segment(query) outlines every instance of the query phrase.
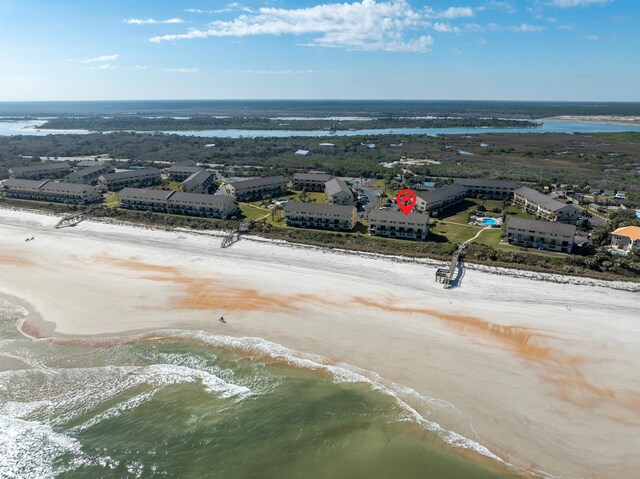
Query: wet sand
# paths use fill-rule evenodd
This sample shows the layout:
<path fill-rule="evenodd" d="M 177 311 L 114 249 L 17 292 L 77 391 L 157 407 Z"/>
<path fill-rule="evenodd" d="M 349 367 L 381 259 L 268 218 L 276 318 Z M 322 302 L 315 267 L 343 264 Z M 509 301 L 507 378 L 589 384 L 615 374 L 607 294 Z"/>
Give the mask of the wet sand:
<path fill-rule="evenodd" d="M 379 374 L 383 378 L 417 391 L 403 391 L 426 418 L 482 444 L 509 463 L 558 477 L 639 478 L 640 460 L 640 316 L 640 293 L 594 286 L 550 283 L 468 270 L 460 287 L 446 291 L 434 282 L 435 266 L 242 239 L 227 250 L 219 248 L 220 237 L 85 222 L 72 229 L 53 230 L 56 217 L 0 209 L 0 292 L 26 300 L 37 314 L 27 318 L 23 330 L 37 336 L 113 335 L 162 328 L 205 330 L 224 335 L 261 337 L 298 351 L 315 354 Z M 217 321 L 223 315 L 228 324 Z"/>

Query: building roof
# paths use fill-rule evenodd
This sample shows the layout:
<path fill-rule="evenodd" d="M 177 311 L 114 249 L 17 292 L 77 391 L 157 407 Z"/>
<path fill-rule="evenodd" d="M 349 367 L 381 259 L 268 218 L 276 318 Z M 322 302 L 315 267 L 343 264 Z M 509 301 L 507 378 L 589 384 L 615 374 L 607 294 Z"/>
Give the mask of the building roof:
<path fill-rule="evenodd" d="M 285 213 L 321 214 L 335 214 L 347 216 L 351 216 L 356 210 L 354 206 L 329 204 L 296 202 L 288 201 L 283 208 Z"/>
<path fill-rule="evenodd" d="M 300 149 L 295 152 L 296 155 L 300 155 L 305 156 L 310 154 L 310 151 L 308 150 Z"/>
<path fill-rule="evenodd" d="M 375 209 L 370 212 L 369 217 L 370 220 L 382 220 L 404 222 L 410 222 L 424 224 L 428 224 L 429 220 L 429 216 L 428 214 L 412 211 L 409 215 L 405 215 L 402 211 L 396 210 L 381 210 Z"/>
<path fill-rule="evenodd" d="M 332 179 L 333 175 L 328 174 L 324 173 L 297 173 L 293 175 L 293 180 L 314 180 L 319 181 L 326 182 Z"/>
<path fill-rule="evenodd" d="M 203 169 L 201 169 L 191 175 L 185 180 L 181 183 L 184 185 L 190 183 L 201 184 L 208 180 L 212 175 L 211 173 Z"/>
<path fill-rule="evenodd" d="M 534 231 L 544 233 L 550 233 L 572 237 L 575 236 L 576 230 L 576 226 L 563 223 L 528 219 L 517 217 L 509 217 L 507 224 L 507 228 L 515 228 Z"/>
<path fill-rule="evenodd" d="M 180 201 L 185 201 L 203 203 L 212 206 L 223 206 L 226 204 L 233 204 L 235 203 L 234 199 L 228 196 L 213 195 L 197 193 L 176 192 L 169 198 L 169 202 Z"/>
<path fill-rule="evenodd" d="M 35 180 L 21 179 L 9 178 L 2 183 L 5 188 L 17 187 L 28 188 L 37 188 L 44 184 L 50 180 Z"/>
<path fill-rule="evenodd" d="M 631 239 L 632 241 L 636 241 L 640 240 L 640 226 L 628 226 L 624 227 L 621 227 L 610 233 L 610 235 L 624 236 Z"/>
<path fill-rule="evenodd" d="M 92 166 L 103 165 L 107 163 L 105 161 L 95 160 L 83 160 L 76 163 L 77 168 L 78 167 L 88 167 Z"/>
<path fill-rule="evenodd" d="M 344 180 L 337 178 L 333 178 L 325 183 L 325 190 L 328 195 L 334 195 L 340 192 L 345 192 L 351 195 L 353 195 L 351 190 Z"/>
<path fill-rule="evenodd" d="M 497 187 L 515 189 L 516 187 L 516 182 L 509 180 L 483 179 L 481 178 L 454 178 L 454 184 L 459 184 L 464 186 L 473 187 Z"/>
<path fill-rule="evenodd" d="M 47 163 L 25 166 L 11 167 L 10 169 L 12 173 L 31 172 L 56 170 L 61 169 L 70 169 L 70 165 L 65 162 L 50 162 L 52 163 Z"/>
<path fill-rule="evenodd" d="M 179 162 L 178 161 L 177 165 L 182 166 L 196 166 L 196 162 L 193 160 L 183 160 Z"/>
<path fill-rule="evenodd" d="M 68 178 L 76 178 L 80 179 L 94 174 L 103 171 L 106 166 L 102 164 L 93 166 L 87 167 L 74 172 L 68 175 Z"/>
<path fill-rule="evenodd" d="M 41 186 L 40 189 L 52 192 L 70 192 L 68 191 L 77 192 L 83 192 L 91 190 L 97 191 L 97 187 L 85 184 L 71 183 L 48 181 Z"/>
<path fill-rule="evenodd" d="M 281 176 L 273 176 L 271 177 L 267 177 L 244 180 L 233 182 L 229 184 L 237 190 L 240 190 L 263 186 L 268 186 L 276 184 L 285 183 L 285 185 L 288 181 L 285 177 Z"/>
<path fill-rule="evenodd" d="M 517 194 L 524 197 L 528 200 L 548 210 L 552 211 L 556 211 L 567 206 L 571 206 L 574 208 L 579 209 L 572 205 L 558 201 L 544 194 L 530 188 L 526 187 L 521 187 L 514 191 Z"/>
<path fill-rule="evenodd" d="M 460 194 L 466 194 L 467 188 L 459 184 L 452 184 L 421 193 L 417 196 L 427 203 L 431 203 L 445 199 L 451 196 L 456 196 Z"/>
<path fill-rule="evenodd" d="M 140 188 L 125 188 L 119 192 L 120 198 L 128 196 L 134 196 L 138 198 L 156 200 L 165 200 L 169 198 L 176 191 L 163 190 Z"/>
<path fill-rule="evenodd" d="M 202 168 L 194 165 L 189 165 L 175 164 L 170 166 L 167 170 L 170 173 L 174 172 L 185 173 L 194 173 L 205 169 Z"/>
<path fill-rule="evenodd" d="M 156 168 L 149 168 L 145 169 L 142 169 L 125 171 L 113 173 L 107 173 L 102 175 L 103 178 L 108 181 L 111 180 L 127 178 L 134 178 L 140 176 L 144 176 L 152 174 L 155 175 L 160 175 L 161 171 Z"/>

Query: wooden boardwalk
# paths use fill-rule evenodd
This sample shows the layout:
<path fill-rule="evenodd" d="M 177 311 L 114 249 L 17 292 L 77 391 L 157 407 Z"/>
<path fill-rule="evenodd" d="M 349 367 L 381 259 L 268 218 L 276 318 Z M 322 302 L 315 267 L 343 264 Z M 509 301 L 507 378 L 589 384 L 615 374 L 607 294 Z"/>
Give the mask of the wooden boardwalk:
<path fill-rule="evenodd" d="M 248 220 L 241 223 L 234 229 L 228 232 L 226 236 L 223 239 L 221 243 L 221 248 L 226 248 L 230 246 L 238 240 L 241 234 L 249 231 L 251 225 L 254 221 Z"/>
<path fill-rule="evenodd" d="M 94 205 L 82 211 L 65 215 L 58 221 L 54 227 L 58 229 L 66 227 L 74 226 L 86 219 L 86 215 L 92 211 L 103 207 L 103 205 Z"/>
<path fill-rule="evenodd" d="M 446 268 L 438 268 L 436 272 L 436 282 L 444 284 L 445 289 L 450 287 L 452 282 L 456 279 L 456 271 L 463 257 L 465 249 L 466 249 L 469 243 L 465 242 L 458 245 L 458 246 L 452 257 L 451 262 L 448 269 Z"/>

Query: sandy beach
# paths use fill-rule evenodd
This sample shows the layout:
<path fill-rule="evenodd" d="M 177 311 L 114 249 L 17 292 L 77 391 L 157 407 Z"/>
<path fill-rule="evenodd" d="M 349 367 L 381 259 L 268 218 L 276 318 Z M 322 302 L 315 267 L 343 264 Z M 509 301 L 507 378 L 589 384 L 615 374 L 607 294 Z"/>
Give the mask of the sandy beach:
<path fill-rule="evenodd" d="M 158 329 L 204 330 L 221 335 L 264 338 L 296 351 L 320 355 L 335 363 L 342 363 L 374 373 L 395 386 L 421 415 L 482 445 L 506 462 L 545 475 L 561 478 L 640 478 L 640 293 L 590 284 L 561 284 L 507 276 L 474 269 L 467 270 L 460 287 L 446 291 L 434 281 L 435 265 L 425 262 L 407 263 L 384 258 L 314 249 L 245 238 L 225 250 L 220 247 L 220 237 L 176 231 L 171 232 L 86 221 L 73 228 L 55 230 L 56 217 L 0 208 L 0 296 L 19 298 L 31 312 L 23 326 L 26 332 L 40 337 L 61 336 L 114 335 Z"/>
<path fill-rule="evenodd" d="M 606 115 L 562 115 L 545 118 L 551 120 L 570 121 L 592 123 L 600 123 L 624 125 L 633 125 L 635 126 L 640 125 L 640 117 L 634 116 Z"/>

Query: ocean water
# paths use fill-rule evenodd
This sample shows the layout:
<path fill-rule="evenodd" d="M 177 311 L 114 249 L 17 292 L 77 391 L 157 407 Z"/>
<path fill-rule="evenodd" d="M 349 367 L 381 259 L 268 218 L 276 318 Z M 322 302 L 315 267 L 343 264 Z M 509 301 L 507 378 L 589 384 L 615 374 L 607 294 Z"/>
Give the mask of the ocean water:
<path fill-rule="evenodd" d="M 20 334 L 17 325 L 24 312 L 17 308 L 0 309 L 0 477 L 33 478 L 132 478 L 155 477 L 198 478 L 409 478 L 470 479 L 515 477 L 461 455 L 453 445 L 482 448 L 444 431 L 406 406 L 393 394 L 335 366 L 322 365 L 308 358 L 291 358 L 284 348 L 256 339 L 236 339 L 184 331 L 165 331 L 116 340 L 35 340 Z"/>

